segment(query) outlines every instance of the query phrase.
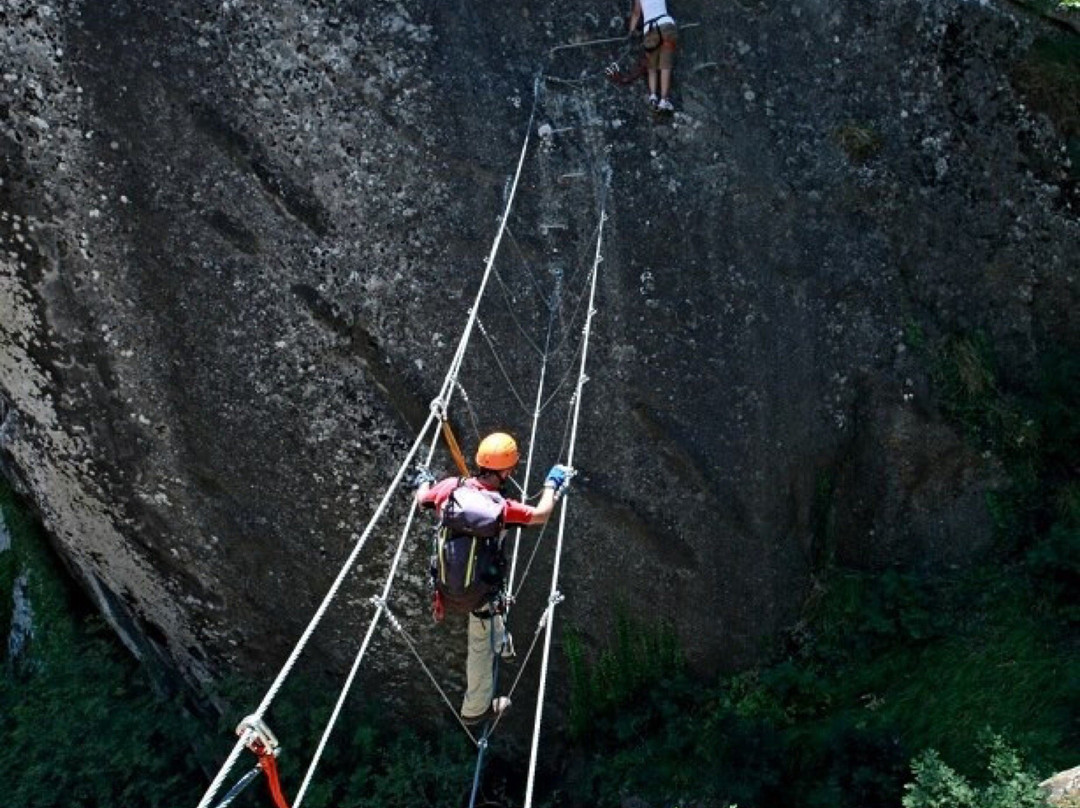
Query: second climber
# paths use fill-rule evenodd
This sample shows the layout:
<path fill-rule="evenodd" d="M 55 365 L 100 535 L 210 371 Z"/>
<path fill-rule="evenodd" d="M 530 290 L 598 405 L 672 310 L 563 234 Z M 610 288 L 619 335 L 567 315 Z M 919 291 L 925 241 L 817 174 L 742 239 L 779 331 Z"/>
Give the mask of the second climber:
<path fill-rule="evenodd" d="M 666 0 L 633 0 L 628 26 L 632 33 L 637 30 L 638 23 L 642 25 L 643 46 L 646 52 L 649 93 L 648 102 L 656 113 L 671 115 L 674 111 L 670 95 L 675 56 L 678 46 L 678 32 L 675 20 L 668 12 Z"/>

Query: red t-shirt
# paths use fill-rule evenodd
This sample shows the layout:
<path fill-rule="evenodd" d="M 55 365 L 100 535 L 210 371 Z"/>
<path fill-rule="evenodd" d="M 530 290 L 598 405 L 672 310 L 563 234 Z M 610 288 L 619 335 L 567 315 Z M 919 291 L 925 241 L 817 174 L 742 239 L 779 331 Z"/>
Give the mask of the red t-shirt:
<path fill-rule="evenodd" d="M 447 498 L 461 483 L 462 477 L 451 477 L 442 480 L 429 488 L 418 500 L 419 505 L 424 508 L 435 508 L 439 513 Z M 504 524 L 508 526 L 515 525 L 528 525 L 534 513 L 534 507 L 506 497 L 503 512 Z M 498 490 L 493 486 L 486 485 L 474 476 L 464 479 L 464 485 L 483 490 Z"/>

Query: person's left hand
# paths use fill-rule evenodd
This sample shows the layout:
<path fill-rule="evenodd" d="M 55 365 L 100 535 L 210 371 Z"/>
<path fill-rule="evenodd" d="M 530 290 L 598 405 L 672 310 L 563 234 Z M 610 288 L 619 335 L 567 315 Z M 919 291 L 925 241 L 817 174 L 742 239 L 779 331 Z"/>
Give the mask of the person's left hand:
<path fill-rule="evenodd" d="M 553 489 L 557 498 L 568 485 L 574 471 L 571 467 L 559 464 L 555 464 L 549 472 L 545 480 L 544 486 Z"/>

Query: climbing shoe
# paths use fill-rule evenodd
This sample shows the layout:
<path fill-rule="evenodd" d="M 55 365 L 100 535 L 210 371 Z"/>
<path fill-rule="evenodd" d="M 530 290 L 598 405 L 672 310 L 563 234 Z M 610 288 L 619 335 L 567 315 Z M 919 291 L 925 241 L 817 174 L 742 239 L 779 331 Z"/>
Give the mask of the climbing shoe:
<path fill-rule="evenodd" d="M 647 98 L 647 103 L 651 110 L 657 110 L 660 102 L 658 96 L 654 94 L 650 94 Z"/>
<path fill-rule="evenodd" d="M 665 98 L 660 100 L 656 105 L 655 108 L 658 112 L 667 113 L 673 113 L 674 109 L 673 105 L 669 99 Z"/>
<path fill-rule="evenodd" d="M 495 697 L 487 711 L 476 716 L 467 716 L 463 714 L 459 717 L 466 726 L 474 726 L 489 720 L 497 718 L 506 712 L 511 706 L 511 700 L 507 697 Z"/>

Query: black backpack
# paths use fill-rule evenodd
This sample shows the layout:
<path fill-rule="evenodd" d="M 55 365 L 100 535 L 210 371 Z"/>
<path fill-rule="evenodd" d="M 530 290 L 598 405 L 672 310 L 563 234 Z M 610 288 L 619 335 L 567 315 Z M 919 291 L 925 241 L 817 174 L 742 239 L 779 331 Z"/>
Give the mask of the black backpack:
<path fill-rule="evenodd" d="M 440 593 L 446 611 L 461 613 L 474 611 L 484 605 L 501 587 L 506 564 L 502 549 L 503 516 L 505 500 L 499 492 L 470 486 L 463 478 L 442 505 L 440 522 L 431 563 L 432 580 L 436 591 Z"/>

